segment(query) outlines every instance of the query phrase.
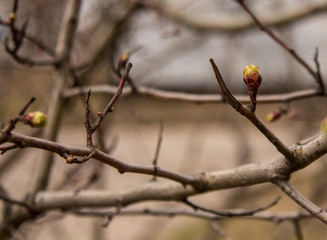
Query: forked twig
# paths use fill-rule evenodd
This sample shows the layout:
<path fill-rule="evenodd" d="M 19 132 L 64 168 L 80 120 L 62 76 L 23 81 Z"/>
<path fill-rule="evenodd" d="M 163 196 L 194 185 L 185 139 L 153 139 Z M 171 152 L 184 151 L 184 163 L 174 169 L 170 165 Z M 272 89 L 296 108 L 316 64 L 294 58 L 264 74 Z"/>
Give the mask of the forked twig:
<path fill-rule="evenodd" d="M 98 113 L 98 117 L 95 123 L 92 128 L 91 133 L 94 133 L 101 124 L 101 123 L 107 114 L 113 110 L 113 106 L 121 94 L 122 94 L 124 85 L 127 80 L 128 75 L 132 67 L 132 65 L 133 64 L 129 63 L 126 70 L 125 74 L 121 77 L 121 79 L 120 83 L 116 92 L 108 104 L 103 111 Z"/>
<path fill-rule="evenodd" d="M 277 186 L 292 199 L 298 204 L 309 212 L 318 219 L 327 224 L 327 212 L 323 209 L 319 207 L 306 198 L 293 187 L 289 181 L 284 181 L 276 179 L 273 179 L 272 182 Z"/>

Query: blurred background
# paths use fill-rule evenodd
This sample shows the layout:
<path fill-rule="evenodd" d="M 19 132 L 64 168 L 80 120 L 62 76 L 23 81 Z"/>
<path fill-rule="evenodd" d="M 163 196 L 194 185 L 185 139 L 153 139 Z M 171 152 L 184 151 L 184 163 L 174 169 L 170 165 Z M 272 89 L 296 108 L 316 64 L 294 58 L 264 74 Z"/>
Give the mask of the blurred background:
<path fill-rule="evenodd" d="M 115 85 L 120 81 L 115 72 L 120 56 L 128 52 L 133 66 L 130 75 L 136 86 L 146 86 L 164 90 L 201 94 L 218 94 L 219 89 L 208 58 L 214 59 L 231 91 L 236 94 L 248 94 L 242 78 L 243 68 L 249 64 L 259 65 L 263 79 L 259 94 L 276 94 L 318 87 L 311 75 L 283 49 L 256 26 L 237 2 L 229 0 L 176 1 L 84 0 L 80 14 L 78 29 L 71 58 L 72 66 L 82 66 L 75 74 L 79 85 L 92 86 L 99 84 Z M 230 106 L 223 103 L 210 103 L 197 104 L 184 101 L 165 100 L 139 95 L 132 95 L 118 99 L 114 112 L 107 116 L 97 142 L 118 159 L 135 164 L 152 165 L 162 121 L 163 127 L 163 137 L 158 161 L 160 167 L 181 173 L 190 174 L 226 169 L 250 162 L 265 162 L 280 156 L 277 151 L 260 132 Z M 101 226 L 106 222 L 105 218 L 82 217 L 55 211 L 34 222 L 24 224 L 17 234 L 17 239 L 130 239 L 225 239 L 214 230 L 210 221 L 186 217 L 117 216 L 105 229 Z M 318 48 L 322 77 L 327 76 L 327 14 L 327 0 L 283 0 L 266 1 L 252 0 L 246 2 L 256 15 L 301 56 L 311 67 L 315 68 L 314 57 Z M 52 67 L 29 67 L 17 63 L 0 47 L 0 123 L 6 123 L 9 118 L 16 115 L 23 105 L 34 95 L 37 99 L 30 109 L 47 111 L 54 78 Z M 49 190 L 82 188 L 114 190 L 133 187 L 151 180 L 148 176 L 129 174 L 120 175 L 108 166 L 91 161 L 79 166 L 67 165 L 63 158 L 56 157 Z M 264 120 L 267 114 L 280 108 L 290 107 L 292 113 L 276 122 L 266 124 L 286 145 L 291 146 L 318 134 L 321 121 L 327 113 L 325 97 L 316 97 L 296 101 L 286 104 L 257 104 L 257 116 Z M 18 27 L 28 20 L 26 33 L 41 40 L 45 45 L 54 50 L 66 1 L 58 0 L 20 0 L 16 19 Z M 271 184 L 262 184 L 257 186 L 209 193 L 190 198 L 194 202 L 213 209 L 239 208 L 252 209 L 266 205 L 282 192 Z M 34 179 L 39 151 L 30 149 L 12 151 L 0 156 L 0 183 L 17 199 L 23 198 Z M 266 221 L 239 219 L 226 219 L 219 222 L 229 239 L 296 239 L 293 222 L 285 222 L 278 224 Z M 84 113 L 84 95 L 76 95 L 67 99 L 61 121 L 58 142 L 76 146 L 85 146 Z M 326 207 L 326 156 L 292 176 L 292 182 L 303 195 L 322 207 Z M 304 239 L 318 239 L 327 234 L 326 227 L 316 219 L 301 220 Z M 42 48 L 26 40 L 18 53 L 27 58 L 42 60 L 53 59 Z M 136 203 L 126 209 L 188 209 L 177 202 Z M 103 110 L 112 95 L 104 93 L 94 93 L 91 97 L 91 111 L 95 113 Z M 275 212 L 285 212 L 301 209 L 284 195 L 279 204 L 268 211 Z M 7 21 L 13 2 L 0 0 L 0 20 Z M 8 28 L 3 23 L 0 27 L 0 38 L 2 46 L 10 34 Z M 37 130 L 18 125 L 16 131 L 31 135 L 40 136 Z M 66 88 L 76 86 L 76 79 L 71 79 Z"/>

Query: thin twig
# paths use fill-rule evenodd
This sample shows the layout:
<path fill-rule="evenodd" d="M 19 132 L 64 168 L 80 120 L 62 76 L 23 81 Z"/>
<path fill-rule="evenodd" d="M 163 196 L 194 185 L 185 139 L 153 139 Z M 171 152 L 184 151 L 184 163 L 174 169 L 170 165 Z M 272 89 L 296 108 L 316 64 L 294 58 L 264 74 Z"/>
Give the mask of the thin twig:
<path fill-rule="evenodd" d="M 158 162 L 159 154 L 161 146 L 163 135 L 163 122 L 161 119 L 160 124 L 160 126 L 158 139 L 156 149 L 154 158 L 153 163 L 154 168 L 155 172 L 157 171 L 158 167 Z M 156 179 L 156 175 L 154 175 L 153 178 L 154 182 Z"/>
<path fill-rule="evenodd" d="M 303 235 L 301 228 L 299 219 L 296 219 L 292 221 L 294 226 L 297 239 L 298 240 L 304 240 Z"/>
<path fill-rule="evenodd" d="M 90 89 L 87 95 L 85 103 L 86 112 L 85 115 L 85 127 L 86 131 L 87 145 L 89 147 L 93 147 L 92 134 L 92 127 L 90 121 L 90 116 L 89 101 L 91 93 L 91 89 Z"/>
<path fill-rule="evenodd" d="M 34 44 L 39 48 L 45 51 L 45 53 L 52 57 L 55 55 L 55 51 L 48 46 L 44 43 L 35 37 L 30 35 L 29 34 L 25 32 L 25 36 L 24 34 L 25 39 L 29 40 L 30 42 Z M 3 20 L 0 17 L 0 25 L 7 27 L 10 27 L 10 22 L 7 22 Z M 14 28 L 16 34 L 21 34 L 21 31 L 23 31 L 16 28 Z"/>
<path fill-rule="evenodd" d="M 319 51 L 317 47 L 316 50 L 314 59 L 316 66 L 317 76 L 317 80 L 316 78 L 318 85 L 321 87 L 319 88 L 322 94 L 324 94 L 326 89 L 323 80 L 320 69 L 320 64 L 318 58 Z"/>
<path fill-rule="evenodd" d="M 17 62 L 21 64 L 25 65 L 29 67 L 38 66 L 51 66 L 55 64 L 57 62 L 54 60 L 38 60 L 40 61 L 29 59 L 31 58 L 26 58 L 18 55 L 16 49 L 12 50 L 9 46 L 8 39 L 7 40 L 6 38 L 4 43 L 6 52 Z"/>
<path fill-rule="evenodd" d="M 145 209 L 125 210 L 121 210 L 119 217 L 120 216 L 150 216 L 160 216 L 173 217 L 184 216 L 198 218 L 213 221 L 228 219 L 226 217 L 218 216 L 217 215 L 205 212 L 196 212 L 192 210 L 182 209 L 165 209 L 157 210 L 146 208 Z M 235 220 L 240 218 L 250 220 L 257 220 L 268 221 L 272 222 L 276 224 L 280 223 L 284 221 L 292 221 L 296 220 L 309 219 L 314 217 L 310 213 L 302 211 L 290 211 L 281 213 L 271 212 L 261 212 L 251 216 L 234 216 Z M 73 209 L 66 211 L 80 216 L 95 217 L 105 217 L 114 213 L 113 211 L 94 209 L 90 210 L 80 209 L 73 208 Z"/>
<path fill-rule="evenodd" d="M 255 23 L 259 26 L 260 29 L 265 32 L 275 41 L 282 47 L 288 51 L 300 64 L 304 67 L 317 82 L 321 88 L 320 82 L 321 80 L 317 72 L 315 72 L 313 68 L 311 68 L 307 62 L 295 52 L 295 50 L 288 46 L 283 40 L 278 37 L 266 26 L 262 23 L 250 9 L 247 5 L 246 5 L 244 0 L 236 0 L 251 17 Z"/>
<path fill-rule="evenodd" d="M 257 118 L 254 112 L 249 108 L 243 105 L 231 94 L 224 81 L 220 73 L 218 68 L 213 59 L 209 59 L 212 66 L 217 80 L 220 87 L 222 91 L 222 93 L 227 102 L 238 112 L 249 120 L 259 129 L 261 133 L 265 135 L 266 137 L 278 150 L 281 153 L 292 163 L 294 162 L 294 157 L 292 151 L 279 139 L 269 130 L 261 120 Z"/>
<path fill-rule="evenodd" d="M 276 185 L 285 193 L 292 199 L 302 207 L 312 214 L 313 215 L 318 219 L 326 224 L 327 224 L 327 212 L 323 209 L 317 206 L 309 200 L 306 198 L 293 187 L 289 181 L 284 181 L 276 179 L 273 179 L 272 182 Z"/>
<path fill-rule="evenodd" d="M 99 112 L 98 117 L 96 121 L 93 125 L 91 133 L 94 133 L 101 124 L 101 123 L 107 114 L 113 110 L 113 106 L 121 94 L 122 94 L 125 82 L 126 82 L 128 75 L 132 67 L 132 65 L 133 64 L 129 63 L 126 70 L 125 74 L 121 77 L 121 79 L 120 83 L 116 92 L 108 104 L 102 112 Z"/>
<path fill-rule="evenodd" d="M 20 147 L 15 144 L 6 144 L 8 145 L 0 146 L 0 154 L 2 155 L 8 151 L 14 149 L 18 148 Z"/>
<path fill-rule="evenodd" d="M 281 196 L 279 196 L 267 205 L 263 207 L 261 207 L 251 210 L 216 210 L 203 207 L 198 205 L 191 202 L 187 199 L 186 198 L 183 202 L 187 205 L 191 207 L 195 210 L 201 210 L 205 212 L 211 213 L 220 216 L 226 217 L 230 217 L 239 216 L 237 217 L 244 216 L 251 216 L 259 212 L 261 212 L 270 208 L 278 203 L 281 198 Z"/>
<path fill-rule="evenodd" d="M 19 112 L 17 116 L 14 118 L 10 119 L 9 123 L 8 124 L 2 131 L 1 129 L 0 136 L 0 143 L 4 143 L 3 142 L 8 134 L 14 129 L 18 121 L 20 121 L 21 118 L 24 114 L 29 106 L 34 102 L 36 98 L 34 97 L 32 97 Z"/>
<path fill-rule="evenodd" d="M 1 193 L 0 194 L 0 199 L 5 202 L 11 204 L 13 204 L 24 207 L 25 208 L 30 211 L 32 211 L 32 209 L 30 205 L 23 201 L 16 200 L 11 198 L 5 194 Z"/>
<path fill-rule="evenodd" d="M 227 236 L 227 235 L 220 224 L 219 225 L 217 221 L 212 221 L 211 224 L 213 230 L 221 237 L 226 240 L 231 240 L 231 238 Z"/>
<path fill-rule="evenodd" d="M 114 217 L 118 216 L 121 212 L 121 206 L 122 205 L 118 204 L 117 203 L 116 210 L 114 213 L 107 215 L 107 221 L 101 226 L 104 227 L 108 227 L 110 223 L 111 223 L 114 218 Z"/>

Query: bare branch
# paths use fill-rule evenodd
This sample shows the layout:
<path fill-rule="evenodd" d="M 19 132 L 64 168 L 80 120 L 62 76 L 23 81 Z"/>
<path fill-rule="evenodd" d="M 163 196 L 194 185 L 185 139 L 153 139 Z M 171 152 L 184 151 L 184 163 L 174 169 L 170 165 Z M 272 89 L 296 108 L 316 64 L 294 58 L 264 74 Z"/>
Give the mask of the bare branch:
<path fill-rule="evenodd" d="M 57 192 L 36 194 L 36 206 L 43 208 L 63 207 L 72 206 L 78 207 L 85 206 L 112 206 L 116 204 L 116 198 L 120 199 L 123 205 L 146 200 L 180 200 L 204 191 L 208 191 L 246 186 L 267 182 L 270 182 L 275 179 L 288 179 L 291 173 L 307 166 L 322 156 L 327 153 L 327 136 L 323 134 L 306 144 L 298 147 L 294 147 L 293 151 L 297 153 L 297 158 L 296 165 L 290 165 L 288 160 L 284 158 L 275 159 L 269 162 L 248 164 L 232 169 L 196 175 L 191 177 L 182 175 L 162 169 L 157 169 L 156 176 L 173 180 L 179 183 L 172 182 L 166 183 L 152 182 L 127 190 L 123 190 L 115 192 L 108 191 L 92 192 L 85 192 L 81 191 L 78 195 L 68 192 Z M 125 163 L 116 159 L 111 156 L 96 149 L 85 148 L 81 147 L 71 147 L 45 140 L 12 133 L 8 138 L 8 142 L 19 144 L 25 147 L 30 147 L 43 149 L 61 154 L 65 151 L 74 156 L 88 156 L 93 151 L 96 153 L 91 157 L 115 168 L 121 173 L 130 172 L 151 175 L 155 174 L 153 167 L 141 166 Z M 56 196 L 55 201 L 53 201 L 52 196 Z M 188 185 L 183 187 L 180 183 Z"/>
<path fill-rule="evenodd" d="M 193 203 L 186 199 L 183 202 L 191 207 L 195 210 L 201 210 L 205 212 L 211 213 L 218 216 L 228 217 L 241 216 L 251 216 L 259 212 L 265 211 L 266 210 L 277 204 L 281 198 L 279 195 L 277 198 L 266 206 L 257 208 L 252 210 L 215 210 L 203 207 Z"/>
<path fill-rule="evenodd" d="M 310 74 L 318 83 L 318 84 L 323 83 L 322 82 L 320 78 L 322 77 L 318 75 L 319 74 L 313 70 L 305 60 L 296 53 L 295 50 L 288 46 L 283 40 L 278 37 L 267 27 L 262 23 L 250 9 L 247 5 L 246 5 L 244 0 L 236 0 L 251 17 L 255 23 L 259 26 L 261 30 L 265 32 L 275 41 L 282 47 L 286 50 L 293 56 L 295 60 L 299 62 Z M 320 89 L 324 92 L 324 87 Z"/>
<path fill-rule="evenodd" d="M 316 66 L 317 77 L 316 79 L 318 84 L 320 88 L 321 93 L 324 94 L 326 90 L 325 86 L 321 73 L 320 68 L 320 64 L 318 58 L 319 51 L 317 47 L 316 50 L 314 59 Z"/>
<path fill-rule="evenodd" d="M 86 112 L 85 115 L 85 127 L 86 131 L 87 145 L 89 147 L 93 147 L 92 134 L 92 126 L 90 122 L 90 116 L 89 101 L 91 93 L 91 89 L 90 89 L 87 95 L 85 103 Z"/>
<path fill-rule="evenodd" d="M 3 194 L 0 194 L 0 198 L 1 200 L 10 204 L 18 205 L 23 207 L 30 211 L 32 211 L 32 209 L 29 204 L 26 203 L 26 202 L 13 199 Z"/>
<path fill-rule="evenodd" d="M 1 144 L 6 140 L 6 136 L 8 136 L 15 127 L 18 121 L 20 121 L 25 112 L 30 105 L 34 102 L 36 98 L 34 97 L 32 97 L 20 111 L 16 117 L 11 119 L 10 120 L 8 124 L 5 128 L 1 130 L 0 135 L 0 144 Z"/>
<path fill-rule="evenodd" d="M 299 219 L 295 219 L 294 221 L 293 219 L 293 223 L 294 225 L 295 231 L 297 238 L 297 240 L 304 240 L 302 231 L 301 230 L 300 222 Z"/>
<path fill-rule="evenodd" d="M 164 90 L 158 89 L 152 87 L 138 86 L 137 88 L 137 92 L 134 92 L 132 88 L 128 86 L 124 86 L 124 91 L 121 96 L 128 96 L 134 94 L 138 94 L 155 98 L 166 100 L 173 100 L 189 102 L 198 103 L 221 103 L 225 102 L 223 96 L 216 94 L 197 94 Z M 261 104 L 282 103 L 315 97 L 322 96 L 316 89 L 307 89 L 286 93 L 261 95 L 257 96 L 257 101 Z M 113 94 L 117 91 L 117 87 L 106 84 L 102 85 L 97 85 L 89 86 L 77 87 L 66 89 L 63 93 L 63 98 L 71 98 L 82 94 L 86 94 L 91 88 L 93 93 L 102 93 Z M 239 102 L 244 104 L 250 102 L 248 95 L 233 95 Z M 322 95 L 326 97 L 326 92 Z"/>
<path fill-rule="evenodd" d="M 92 133 L 94 133 L 101 124 L 101 123 L 107 114 L 113 110 L 113 106 L 121 94 L 122 94 L 125 82 L 126 82 L 128 75 L 132 67 L 132 65 L 133 64 L 129 63 L 126 70 L 125 74 L 121 77 L 121 80 L 117 90 L 115 94 L 110 101 L 103 111 L 98 114 L 98 117 L 92 128 L 91 134 Z"/>
<path fill-rule="evenodd" d="M 185 185 L 190 184 L 201 184 L 201 181 L 198 183 L 198 179 L 196 177 L 188 176 L 183 176 L 183 175 L 158 168 L 156 170 L 151 166 L 141 166 L 125 163 L 121 161 L 116 159 L 109 155 L 99 150 L 94 148 L 72 147 L 41 139 L 29 137 L 14 133 L 12 133 L 8 138 L 8 142 L 12 142 L 18 144 L 22 144 L 21 147 L 33 147 L 43 149 L 57 154 L 65 158 L 69 162 L 75 163 L 80 163 L 87 160 L 91 157 L 97 160 L 115 168 L 122 174 L 126 172 L 130 172 L 143 174 L 162 177 L 176 181 L 181 183 Z M 78 160 L 77 157 L 83 157 L 83 160 Z"/>
<path fill-rule="evenodd" d="M 37 37 L 32 36 L 25 32 L 24 35 L 25 39 L 29 40 L 32 43 L 36 45 L 36 46 L 44 51 L 49 55 L 53 57 L 55 55 L 55 51 L 48 46 L 43 42 L 36 38 Z M 0 18 L 0 25 L 7 27 L 11 27 L 10 24 L 10 22 L 7 22 L 3 20 Z M 22 30 L 20 30 L 16 28 L 14 28 L 15 32 L 18 32 L 15 34 L 19 34 L 21 35 Z"/>
<path fill-rule="evenodd" d="M 147 209 L 143 209 L 127 210 L 122 209 L 119 215 L 120 217 L 127 216 L 140 216 L 144 215 L 155 216 L 161 216 L 172 217 L 185 216 L 203 219 L 213 221 L 220 221 L 228 218 L 219 216 L 205 212 L 196 212 L 192 210 L 176 208 L 177 209 L 165 209 L 157 210 L 145 208 Z M 315 217 L 310 214 L 310 213 L 302 211 L 285 211 L 281 213 L 275 212 L 260 212 L 254 215 L 250 216 L 236 216 L 232 219 L 238 219 L 240 218 L 250 220 L 257 220 L 270 221 L 277 224 L 286 221 L 293 221 L 307 219 Z M 73 209 L 66 212 L 75 214 L 79 216 L 96 217 L 105 217 L 114 214 L 114 211 L 91 209 L 93 210 L 79 209 Z"/>
<path fill-rule="evenodd" d="M 305 209 L 313 215 L 318 219 L 326 224 L 327 224 L 327 212 L 323 209 L 317 206 L 306 198 L 293 187 L 289 181 L 284 181 L 275 179 L 271 181 L 276 185 L 281 188 L 281 190 L 302 207 Z"/>
<path fill-rule="evenodd" d="M 162 140 L 163 130 L 163 123 L 162 121 L 158 122 L 160 123 L 160 127 L 158 139 L 156 149 L 154 158 L 153 163 L 154 168 L 155 170 L 158 169 L 158 161 L 160 149 Z M 153 180 L 156 180 L 156 175 L 154 175 Z"/>
<path fill-rule="evenodd" d="M 217 18 L 211 16 L 207 14 L 196 14 L 196 18 L 194 13 L 184 13 L 179 9 L 177 9 L 173 4 L 163 1 L 157 1 L 153 4 L 151 4 L 151 8 L 153 8 L 165 16 L 179 23 L 201 31 L 217 31 L 236 32 L 249 29 L 254 27 L 254 23 L 250 20 L 237 14 L 228 18 L 222 19 L 222 17 Z M 313 1 L 311 5 L 302 4 L 298 4 L 293 8 L 286 11 L 281 10 L 277 12 L 277 11 L 271 16 L 267 15 L 263 16 L 263 20 L 264 24 L 271 26 L 278 26 L 287 24 L 295 22 L 310 16 L 314 16 L 315 13 L 324 12 L 327 10 L 327 2 L 313 3 Z"/>
<path fill-rule="evenodd" d="M 70 76 L 70 68 L 69 63 L 72 45 L 77 26 L 77 20 L 81 3 L 81 0 L 70 0 L 67 2 L 58 37 L 58 41 L 56 49 L 56 60 L 58 61 L 55 69 L 54 82 L 55 82 L 50 99 L 48 111 L 48 124 L 43 133 L 43 138 L 51 140 L 56 140 L 61 114 L 63 110 L 63 105 L 62 92 L 65 88 Z M 53 160 L 53 155 L 49 152 L 43 152 L 38 159 L 42 160 L 39 167 L 34 188 L 34 192 L 45 189 L 48 183 L 50 171 L 51 171 Z"/>

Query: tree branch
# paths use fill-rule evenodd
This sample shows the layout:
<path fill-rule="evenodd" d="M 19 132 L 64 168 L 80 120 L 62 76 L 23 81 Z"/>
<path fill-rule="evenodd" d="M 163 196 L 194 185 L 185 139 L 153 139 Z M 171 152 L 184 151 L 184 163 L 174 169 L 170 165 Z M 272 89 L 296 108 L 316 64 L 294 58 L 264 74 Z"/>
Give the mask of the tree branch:
<path fill-rule="evenodd" d="M 285 193 L 298 204 L 309 212 L 318 219 L 326 224 L 327 224 L 327 212 L 323 209 L 317 206 L 306 198 L 293 187 L 289 181 L 285 181 L 274 179 L 272 182 L 280 188 Z"/>
<path fill-rule="evenodd" d="M 61 114 L 63 110 L 63 105 L 62 92 L 69 79 L 70 73 L 70 68 L 69 63 L 72 45 L 77 26 L 77 20 L 81 3 L 81 0 L 68 0 L 62 21 L 57 44 L 55 57 L 57 61 L 54 78 L 55 85 L 53 88 L 48 110 L 48 124 L 43 133 L 43 138 L 54 141 L 56 140 Z M 45 189 L 48 183 L 50 173 L 53 161 L 53 155 L 49 152 L 42 152 L 39 158 L 41 162 L 37 172 L 36 181 L 32 191 L 36 192 Z"/>
<path fill-rule="evenodd" d="M 228 217 L 247 216 L 251 216 L 259 212 L 265 211 L 266 210 L 277 204 L 278 202 L 281 198 L 279 195 L 276 199 L 267 205 L 263 207 L 261 207 L 251 210 L 216 210 L 203 207 L 193 203 L 186 199 L 184 202 L 185 204 L 190 206 L 191 207 L 195 210 L 201 210 L 205 212 L 213 214 L 219 216 Z"/>
<path fill-rule="evenodd" d="M 297 155 L 297 165 L 292 165 L 284 158 L 277 159 L 264 163 L 256 163 L 248 164 L 228 170 L 214 172 L 210 172 L 189 177 L 161 169 L 157 169 L 156 176 L 166 178 L 177 181 L 179 183 L 171 182 L 166 183 L 152 182 L 141 186 L 114 192 L 110 191 L 94 191 L 88 192 L 80 191 L 78 194 L 70 192 L 45 192 L 36 194 L 35 201 L 36 206 L 42 208 L 53 208 L 72 207 L 115 206 L 117 199 L 120 199 L 122 205 L 148 200 L 181 200 L 193 195 L 208 191 L 246 186 L 272 181 L 274 179 L 287 180 L 290 174 L 309 165 L 323 155 L 327 153 L 327 137 L 325 133 L 321 135 L 305 145 L 296 146 L 292 149 Z M 42 149 L 56 153 L 60 155 L 65 151 L 74 156 L 89 156 L 94 151 L 92 158 L 102 162 L 115 168 L 121 173 L 130 172 L 151 175 L 155 174 L 153 167 L 141 166 L 124 163 L 98 150 L 81 147 L 71 147 L 45 140 L 12 133 L 8 138 L 8 142 L 19 144 L 23 147 L 30 147 Z M 183 187 L 180 183 L 187 185 Z"/>
<path fill-rule="evenodd" d="M 113 106 L 121 94 L 122 94 L 125 82 L 126 82 L 128 75 L 132 67 L 132 65 L 133 64 L 129 63 L 126 70 L 125 74 L 121 77 L 121 80 L 117 90 L 116 91 L 114 95 L 108 104 L 102 112 L 99 112 L 98 117 L 92 128 L 91 133 L 94 133 L 101 124 L 101 123 L 107 114 L 113 110 Z"/>
<path fill-rule="evenodd" d="M 152 87 L 140 86 L 137 87 L 137 92 L 133 91 L 131 87 L 125 85 L 124 90 L 121 96 L 125 96 L 126 97 L 131 95 L 136 94 L 147 96 L 164 100 L 168 100 L 173 101 L 173 100 L 189 102 L 198 103 L 222 103 L 225 101 L 222 95 L 214 94 L 197 94 L 182 92 L 172 91 L 157 89 Z M 326 93 L 322 94 L 316 89 L 306 89 L 287 93 L 273 94 L 261 94 L 257 96 L 257 100 L 260 104 L 283 103 L 299 100 L 320 96 L 326 96 Z M 118 87 L 107 84 L 103 84 L 101 85 L 85 86 L 81 87 L 77 87 L 66 89 L 63 93 L 63 98 L 68 99 L 82 94 L 86 94 L 91 88 L 93 94 L 97 93 L 101 93 L 114 94 Z M 239 102 L 244 104 L 250 102 L 248 95 L 233 95 Z"/>
<path fill-rule="evenodd" d="M 234 14 L 234 16 L 225 19 L 221 19 L 221 17 L 218 19 L 209 15 L 205 14 L 186 13 L 182 13 L 181 9 L 177 9 L 173 4 L 160 1 L 156 1 L 151 7 L 158 11 L 161 14 L 179 23 L 201 31 L 215 31 L 236 32 L 249 29 L 254 27 L 254 23 L 247 18 L 243 17 L 238 14 Z M 327 10 L 327 2 L 322 2 L 320 3 L 314 3 L 309 5 L 305 4 L 299 5 L 301 4 L 296 5 L 292 10 L 284 11 L 280 9 L 274 13 L 272 17 L 270 17 L 267 15 L 263 16 L 263 22 L 270 26 L 278 26 L 292 23 L 300 20 L 307 17 L 314 16 L 315 13 L 324 12 Z"/>

